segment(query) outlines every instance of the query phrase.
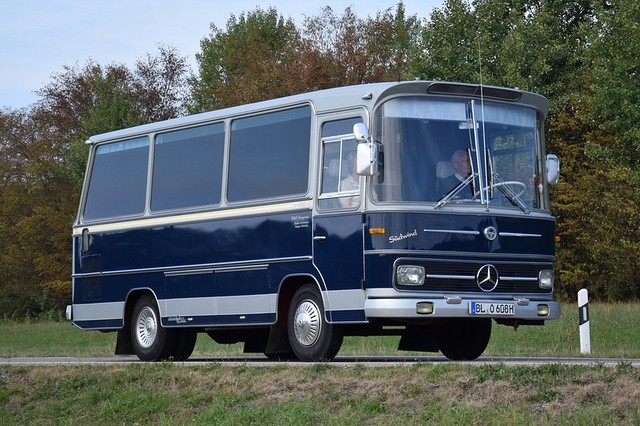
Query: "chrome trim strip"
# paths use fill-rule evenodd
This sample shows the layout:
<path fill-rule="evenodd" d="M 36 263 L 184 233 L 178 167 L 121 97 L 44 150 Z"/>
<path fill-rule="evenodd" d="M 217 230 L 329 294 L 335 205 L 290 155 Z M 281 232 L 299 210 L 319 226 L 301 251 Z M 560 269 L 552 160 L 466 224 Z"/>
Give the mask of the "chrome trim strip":
<path fill-rule="evenodd" d="M 426 278 L 447 279 L 452 279 L 471 280 L 475 280 L 475 276 L 459 275 L 434 274 L 426 274 Z"/>
<path fill-rule="evenodd" d="M 195 272 L 195 271 L 222 270 L 232 268 L 257 268 L 268 267 L 268 265 L 274 263 L 297 262 L 308 261 L 312 260 L 312 256 L 297 256 L 295 257 L 263 259 L 241 262 L 226 262 L 210 264 L 183 265 L 179 266 L 165 267 L 144 268 L 127 270 L 121 270 L 73 274 L 71 278 L 88 278 L 102 276 L 124 275 L 129 274 L 156 273 L 161 272 L 166 274 L 174 272 L 179 276 L 182 271 Z"/>
<path fill-rule="evenodd" d="M 465 235 L 472 235 L 476 236 L 480 235 L 480 232 L 478 231 L 455 230 L 437 229 L 424 229 L 423 232 L 438 233 L 456 234 Z"/>
<path fill-rule="evenodd" d="M 510 276 L 499 276 L 500 280 L 509 281 L 529 281 L 531 282 L 538 281 L 538 277 L 528 277 Z"/>
<path fill-rule="evenodd" d="M 527 237 L 540 238 L 543 236 L 540 234 L 532 234 L 524 233 L 504 232 L 499 232 L 498 236 L 503 237 Z"/>
<path fill-rule="evenodd" d="M 490 261 L 494 259 L 501 260 L 511 259 L 526 260 L 528 264 L 535 263 L 550 263 L 555 260 L 555 256 L 540 254 L 523 254 L 505 253 L 493 254 L 489 253 L 469 252 L 436 251 L 426 250 L 382 249 L 364 250 L 364 255 L 390 255 L 409 256 L 411 255 L 421 257 L 429 256 L 430 257 L 443 257 L 442 261 L 452 260 L 451 256 L 470 258 L 478 258 Z"/>
<path fill-rule="evenodd" d="M 475 276 L 459 275 L 432 274 L 431 274 L 427 274 L 426 277 L 428 278 L 445 279 L 449 279 L 453 280 L 457 279 L 464 280 L 475 280 L 476 278 Z M 536 281 L 539 279 L 536 277 L 532 277 L 510 276 L 501 276 L 498 278 L 502 281 Z"/>
<path fill-rule="evenodd" d="M 165 271 L 164 273 L 165 277 L 180 276 L 193 275 L 206 274 L 210 274 L 214 272 L 214 270 L 212 269 L 189 269 L 191 270 L 169 271 Z"/>
<path fill-rule="evenodd" d="M 214 271 L 215 273 L 236 272 L 241 271 L 245 271 L 264 270 L 268 269 L 269 264 L 258 264 L 260 265 L 242 266 L 233 267 L 215 268 Z"/>
<path fill-rule="evenodd" d="M 535 293 L 525 292 L 503 293 L 489 293 L 467 292 L 447 292 L 409 289 L 400 291 L 394 288 L 372 288 L 365 290 L 366 300 L 387 299 L 416 299 L 427 300 L 442 299 L 449 297 L 459 296 L 463 299 L 470 299 L 477 300 L 491 298 L 497 298 L 503 300 L 513 300 L 514 297 L 524 297 L 530 299 L 531 302 L 548 301 L 552 301 L 554 296 L 550 293 Z"/>

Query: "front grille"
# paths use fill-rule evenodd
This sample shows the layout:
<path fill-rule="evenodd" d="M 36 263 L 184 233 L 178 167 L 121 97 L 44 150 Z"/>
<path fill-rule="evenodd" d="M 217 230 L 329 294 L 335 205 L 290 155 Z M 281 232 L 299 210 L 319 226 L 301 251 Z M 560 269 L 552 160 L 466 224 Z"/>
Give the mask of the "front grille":
<path fill-rule="evenodd" d="M 554 269 L 551 262 L 502 261 L 490 260 L 453 260 L 431 259 L 413 259 L 398 259 L 395 265 L 411 264 L 425 267 L 426 275 L 425 283 L 421 286 L 404 286 L 395 284 L 397 289 L 404 290 L 420 290 L 446 292 L 485 293 L 477 286 L 476 275 L 481 267 L 488 264 L 495 266 L 500 278 L 496 287 L 491 293 L 527 293 L 550 294 L 551 290 L 538 288 L 538 277 L 541 270 Z"/>

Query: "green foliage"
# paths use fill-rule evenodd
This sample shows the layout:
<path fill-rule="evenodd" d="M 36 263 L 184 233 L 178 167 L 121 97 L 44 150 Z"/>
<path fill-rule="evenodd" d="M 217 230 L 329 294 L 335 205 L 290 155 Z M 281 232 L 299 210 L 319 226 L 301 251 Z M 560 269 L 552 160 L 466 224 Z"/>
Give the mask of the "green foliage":
<path fill-rule="evenodd" d="M 306 18 L 301 30 L 290 20 L 286 20 L 272 8 L 265 12 L 259 8 L 238 17 L 230 16 L 225 32 L 212 25 L 211 35 L 201 41 L 202 52 L 196 55 L 200 74 L 191 79 L 192 97 L 191 112 L 220 108 L 315 90 L 352 84 L 400 79 L 405 76 L 405 68 L 415 47 L 420 28 L 418 18 L 406 16 L 403 3 L 398 3 L 395 14 L 389 9 L 378 14 L 376 18 L 360 19 L 348 8 L 339 16 L 329 7 L 325 7 L 321 15 Z"/>
<path fill-rule="evenodd" d="M 640 229 L 638 225 L 640 210 L 640 135 L 637 124 L 640 120 L 637 105 L 640 100 L 640 79 L 637 69 L 640 57 L 635 47 L 639 42 L 640 6 L 635 2 L 619 2 L 580 0 L 561 2 L 552 0 L 526 1 L 476 0 L 471 7 L 462 0 L 447 0 L 442 9 L 436 9 L 422 31 L 420 54 L 410 62 L 411 72 L 424 78 L 463 81 L 534 89 L 550 98 L 552 106 L 548 119 L 547 145 L 550 151 L 558 153 L 563 163 L 561 184 L 552 190 L 552 207 L 558 218 L 558 293 L 564 298 L 573 300 L 578 289 L 586 286 L 597 299 L 624 300 L 640 298 L 640 275 L 637 267 L 640 250 Z"/>
<path fill-rule="evenodd" d="M 210 36 L 201 41 L 202 52 L 196 55 L 199 66 L 200 76 L 190 80 L 192 88 L 192 111 L 202 111 L 273 98 L 295 93 L 299 78 L 300 47 L 299 33 L 292 20 L 285 20 L 272 8 L 265 12 L 259 8 L 252 12 L 243 14 L 238 18 L 232 15 L 227 23 L 226 33 L 212 24 Z"/>
<path fill-rule="evenodd" d="M 147 120 L 167 118 L 183 110 L 176 104 L 186 82 L 186 63 L 172 48 L 161 48 L 159 58 L 148 57 L 146 61 L 139 61 L 134 72 L 121 65 L 102 66 L 89 62 L 83 67 L 65 67 L 64 72 L 54 75 L 51 82 L 39 92 L 41 99 L 30 109 L 0 112 L 0 248 L 0 313 L 11 318 L 49 316 L 64 309 L 71 299 L 70 267 L 71 263 L 71 240 L 69 231 L 76 215 L 82 181 L 86 167 L 87 149 L 84 141 L 91 135 L 143 123 Z"/>

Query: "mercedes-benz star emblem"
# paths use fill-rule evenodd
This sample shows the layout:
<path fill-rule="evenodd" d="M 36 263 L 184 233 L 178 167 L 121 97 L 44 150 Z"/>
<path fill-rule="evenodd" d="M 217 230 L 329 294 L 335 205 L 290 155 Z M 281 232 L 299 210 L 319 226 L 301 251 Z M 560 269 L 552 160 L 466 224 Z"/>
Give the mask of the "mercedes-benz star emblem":
<path fill-rule="evenodd" d="M 494 290 L 497 286 L 499 281 L 499 275 L 497 270 L 495 266 L 491 264 L 486 264 L 481 267 L 478 271 L 476 277 L 476 281 L 478 286 L 482 291 L 486 292 L 490 292 Z"/>
<path fill-rule="evenodd" d="M 492 241 L 496 239 L 497 235 L 497 229 L 492 226 L 488 226 L 490 227 L 485 228 L 483 232 L 484 232 L 484 236 L 490 241 Z"/>

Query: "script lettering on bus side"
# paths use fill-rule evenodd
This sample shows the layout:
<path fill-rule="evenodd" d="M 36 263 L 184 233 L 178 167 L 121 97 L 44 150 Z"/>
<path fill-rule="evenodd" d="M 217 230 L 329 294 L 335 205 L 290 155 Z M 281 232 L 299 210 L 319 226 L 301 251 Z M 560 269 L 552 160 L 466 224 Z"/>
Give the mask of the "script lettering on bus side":
<path fill-rule="evenodd" d="M 417 229 L 412 230 L 414 231 L 410 231 L 404 234 L 395 235 L 389 236 L 389 243 L 393 244 L 393 243 L 407 239 L 412 237 L 416 237 L 418 235 L 417 230 Z"/>

